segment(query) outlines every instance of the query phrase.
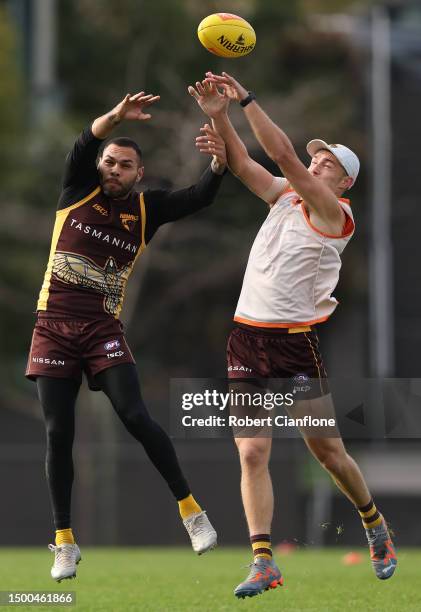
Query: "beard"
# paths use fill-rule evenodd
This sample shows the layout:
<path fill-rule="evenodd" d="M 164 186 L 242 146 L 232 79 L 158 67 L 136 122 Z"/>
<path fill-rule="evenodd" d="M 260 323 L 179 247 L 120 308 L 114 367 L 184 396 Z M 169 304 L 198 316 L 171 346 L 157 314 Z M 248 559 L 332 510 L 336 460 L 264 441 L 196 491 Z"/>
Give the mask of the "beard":
<path fill-rule="evenodd" d="M 134 181 L 129 184 L 124 185 L 120 183 L 111 183 L 107 182 L 111 179 L 104 179 L 101 175 L 100 182 L 103 193 L 108 197 L 114 199 L 123 199 L 127 197 L 133 189 L 137 181 Z"/>

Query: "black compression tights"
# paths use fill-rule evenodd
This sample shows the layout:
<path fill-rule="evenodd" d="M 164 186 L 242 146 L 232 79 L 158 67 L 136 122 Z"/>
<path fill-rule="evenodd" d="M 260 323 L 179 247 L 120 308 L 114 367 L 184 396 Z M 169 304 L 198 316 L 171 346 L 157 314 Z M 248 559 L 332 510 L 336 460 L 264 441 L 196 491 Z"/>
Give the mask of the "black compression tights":
<path fill-rule="evenodd" d="M 44 412 L 47 437 L 46 474 L 51 498 L 55 529 L 65 529 L 70 527 L 70 508 L 73 473 L 72 448 L 74 436 L 74 411 L 79 385 L 74 380 L 45 377 L 37 377 L 37 384 L 39 396 Z M 164 478 L 177 500 L 187 497 L 190 492 L 188 485 L 181 471 L 173 445 L 164 430 L 150 417 L 142 399 L 137 372 L 134 364 L 123 364 L 105 370 L 98 374 L 95 379 L 110 400 L 116 412 L 128 431 L 142 444 L 149 458 Z"/>

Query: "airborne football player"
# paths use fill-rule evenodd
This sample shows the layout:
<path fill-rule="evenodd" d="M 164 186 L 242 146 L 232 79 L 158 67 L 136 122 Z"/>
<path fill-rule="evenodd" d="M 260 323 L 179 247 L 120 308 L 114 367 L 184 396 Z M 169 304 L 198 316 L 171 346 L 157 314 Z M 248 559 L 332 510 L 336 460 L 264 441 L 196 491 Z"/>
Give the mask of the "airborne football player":
<path fill-rule="evenodd" d="M 56 532 L 54 545 L 49 548 L 56 554 L 51 576 L 58 581 L 75 576 L 80 553 L 72 531 L 70 510 L 73 475 L 72 448 L 74 436 L 75 404 L 84 371 L 93 390 L 102 390 L 108 397 L 125 427 L 143 446 L 149 458 L 165 480 L 178 503 L 180 514 L 196 552 L 202 554 L 216 545 L 216 534 L 205 513 L 196 501 L 180 468 L 174 448 L 168 436 L 150 416 L 143 402 L 135 363 L 119 319 L 126 284 L 135 263 L 139 259 L 158 228 L 165 223 L 182 218 L 212 203 L 220 186 L 226 160 L 224 143 L 219 136 L 209 165 L 196 184 L 178 191 L 158 190 L 136 191 L 144 172 L 142 153 L 136 142 L 126 137 L 104 141 L 116 126 L 125 120 L 144 121 L 152 116 L 143 110 L 156 102 L 160 97 L 142 93 L 128 95 L 110 112 L 96 119 L 77 139 L 66 161 L 63 185 L 58 204 L 48 263 L 37 306 L 38 313 L 25 375 L 36 382 L 45 418 L 47 437 L 46 470 Z M 153 509 L 155 501 L 149 497 L 148 503 Z"/>
<path fill-rule="evenodd" d="M 254 193 L 269 205 L 268 214 L 252 246 L 234 319 L 235 325 L 228 342 L 227 354 L 230 388 L 244 392 L 256 389 L 256 380 L 263 388 L 269 379 L 292 379 L 300 377 L 314 382 L 311 399 L 300 398 L 296 408 L 315 410 L 334 414 L 315 326 L 328 320 L 338 304 L 332 295 L 339 278 L 342 252 L 353 235 L 355 227 L 350 202 L 341 196 L 355 183 L 359 169 L 359 159 L 349 148 L 339 144 L 330 144 L 318 139 L 310 141 L 306 147 L 311 159 L 308 169 L 299 159 L 289 138 L 258 105 L 255 95 L 226 73 L 221 76 L 207 73 L 207 78 L 188 90 L 225 140 L 230 169 Z M 272 439 L 270 435 L 238 435 L 234 432 L 242 470 L 241 490 L 254 559 L 249 576 L 234 590 L 237 597 L 254 596 L 282 583 L 282 576 L 273 559 L 270 536 L 274 502 L 269 465 Z M 380 580 L 393 576 L 397 563 L 395 551 L 385 520 L 376 507 L 358 465 L 346 451 L 338 431 L 334 436 L 302 429 L 305 442 L 312 453 L 355 507 L 361 518 L 369 544 L 373 569 Z M 246 148 L 228 118 L 227 111 L 230 98 L 240 102 L 254 134 L 266 153 L 279 167 L 284 177 L 275 177 L 249 156 Z M 202 152 L 209 152 L 215 138 L 206 128 L 196 142 Z"/>

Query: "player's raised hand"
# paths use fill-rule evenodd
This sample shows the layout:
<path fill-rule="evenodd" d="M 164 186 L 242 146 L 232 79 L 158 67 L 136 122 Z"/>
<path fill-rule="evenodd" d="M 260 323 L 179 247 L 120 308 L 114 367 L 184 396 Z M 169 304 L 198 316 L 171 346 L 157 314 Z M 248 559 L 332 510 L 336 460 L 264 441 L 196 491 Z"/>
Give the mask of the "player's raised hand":
<path fill-rule="evenodd" d="M 227 164 L 227 159 L 225 143 L 221 136 L 209 124 L 205 124 L 200 130 L 202 134 L 196 138 L 196 146 L 201 153 L 212 155 L 215 162 L 218 166 L 225 167 Z"/>
<path fill-rule="evenodd" d="M 114 128 L 123 120 L 136 120 L 141 121 L 150 119 L 151 115 L 143 110 L 148 107 L 160 99 L 160 95 L 146 94 L 142 91 L 134 95 L 127 94 L 120 103 L 119 103 L 109 112 L 95 119 L 92 125 L 92 132 L 94 136 L 100 139 L 106 139 Z"/>
<path fill-rule="evenodd" d="M 216 75 L 210 71 L 206 73 L 206 81 L 213 83 L 223 89 L 226 96 L 236 100 L 240 101 L 244 99 L 248 96 L 248 91 L 236 80 L 231 76 L 227 73 L 223 71 L 221 75 Z"/>
<path fill-rule="evenodd" d="M 224 91 L 220 92 L 214 83 L 206 79 L 206 80 L 196 82 L 195 87 L 191 86 L 188 87 L 188 91 L 192 97 L 194 97 L 202 110 L 206 114 L 211 118 L 213 118 L 220 114 L 228 112 L 227 111 L 230 99 L 225 93 Z"/>
<path fill-rule="evenodd" d="M 148 113 L 144 113 L 144 109 L 148 107 L 160 99 L 160 95 L 147 94 L 146 96 L 144 90 L 134 95 L 128 94 L 125 97 L 112 111 L 115 115 L 116 121 L 129 120 L 147 120 L 151 118 L 151 114 Z"/>

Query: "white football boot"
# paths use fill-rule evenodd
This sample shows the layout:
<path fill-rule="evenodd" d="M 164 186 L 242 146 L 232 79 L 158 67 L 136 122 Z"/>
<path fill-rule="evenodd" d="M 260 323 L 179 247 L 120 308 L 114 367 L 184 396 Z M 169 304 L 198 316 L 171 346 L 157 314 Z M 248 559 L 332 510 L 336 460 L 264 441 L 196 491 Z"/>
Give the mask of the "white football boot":
<path fill-rule="evenodd" d="M 58 546 L 51 544 L 48 545 L 49 550 L 55 553 L 55 559 L 54 564 L 51 569 L 51 577 L 58 582 L 64 579 L 76 578 L 76 565 L 81 561 L 81 554 L 77 544 L 65 544 L 65 543 Z"/>
<path fill-rule="evenodd" d="M 184 525 L 190 537 L 192 545 L 194 551 L 200 555 L 216 547 L 217 543 L 217 534 L 215 530 L 208 519 L 205 511 L 200 511 L 202 512 L 195 513 L 187 517 L 183 522 Z"/>

